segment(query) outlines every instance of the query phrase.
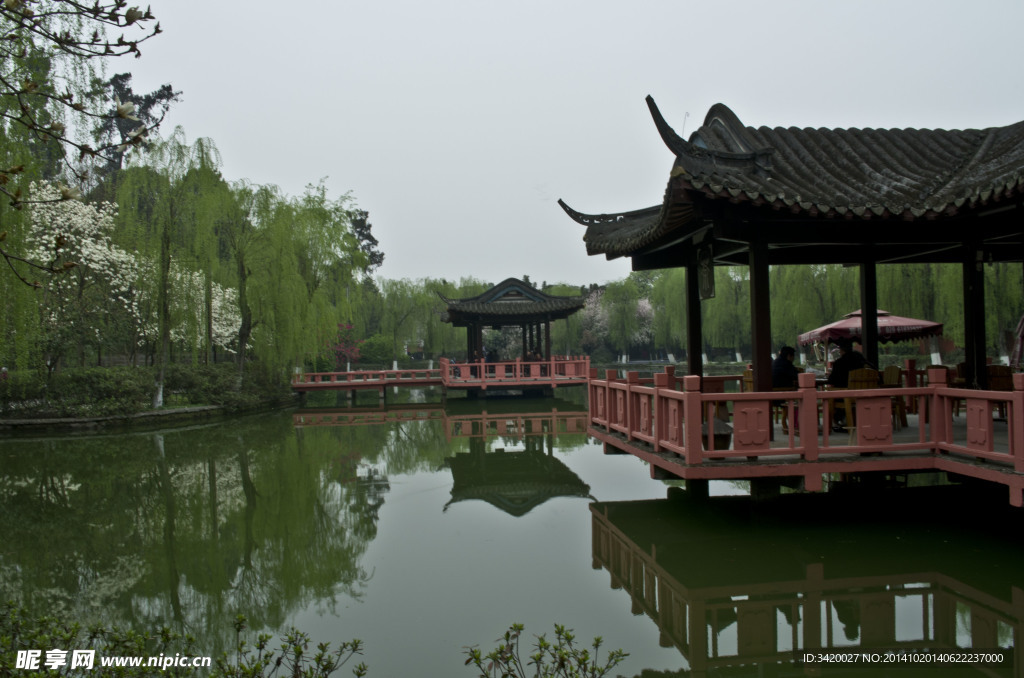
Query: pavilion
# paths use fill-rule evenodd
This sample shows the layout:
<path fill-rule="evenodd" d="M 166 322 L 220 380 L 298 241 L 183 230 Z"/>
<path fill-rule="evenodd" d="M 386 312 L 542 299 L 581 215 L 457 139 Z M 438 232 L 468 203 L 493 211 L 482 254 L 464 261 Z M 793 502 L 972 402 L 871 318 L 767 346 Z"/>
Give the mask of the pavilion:
<path fill-rule="evenodd" d="M 771 391 L 769 265 L 840 264 L 859 267 L 861 306 L 864 311 L 864 354 L 877 365 L 878 347 L 876 266 L 881 263 L 959 263 L 963 271 L 966 383 L 985 387 L 984 262 L 1024 262 L 1024 123 L 979 130 L 753 128 L 744 125 L 730 109 L 719 103 L 709 110 L 702 126 L 684 140 L 673 131 L 649 96 L 647 102 L 660 136 L 675 156 L 662 204 L 624 213 L 591 215 L 581 213 L 558 201 L 571 218 L 587 227 L 584 239 L 589 254 L 631 258 L 633 270 L 686 267 L 688 373 L 702 375 L 700 299 L 714 296 L 714 265 L 748 265 L 750 276 L 754 384 L 757 391 Z"/>
<path fill-rule="evenodd" d="M 554 296 L 543 293 L 522 280 L 509 278 L 481 294 L 470 298 L 456 299 L 441 298 L 448 305 L 442 319 L 455 327 L 467 327 L 467 360 L 477 360 L 483 357 L 485 349 L 483 339 L 483 328 L 500 329 L 507 326 L 518 326 L 522 328 L 522 358 L 527 359 L 528 351 L 541 350 L 545 359 L 551 359 L 551 323 L 556 320 L 564 319 L 583 308 L 584 300 L 583 296 Z"/>

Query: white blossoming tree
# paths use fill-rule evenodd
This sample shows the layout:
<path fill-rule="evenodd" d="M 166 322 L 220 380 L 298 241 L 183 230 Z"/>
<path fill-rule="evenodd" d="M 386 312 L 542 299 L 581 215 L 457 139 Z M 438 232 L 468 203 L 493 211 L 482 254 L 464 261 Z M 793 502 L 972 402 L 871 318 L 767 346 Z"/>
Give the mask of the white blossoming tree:
<path fill-rule="evenodd" d="M 51 372 L 72 348 L 82 355 L 87 344 L 101 345 L 99 339 L 106 328 L 117 321 L 138 325 L 140 321 L 135 284 L 139 264 L 134 256 L 112 242 L 116 208 L 108 203 L 88 204 L 75 200 L 60 200 L 60 187 L 40 181 L 31 185 L 29 211 L 29 256 L 62 273 L 37 283 L 43 354 L 48 368 Z"/>
<path fill-rule="evenodd" d="M 652 305 L 648 298 L 640 298 L 637 303 L 636 310 L 636 325 L 631 340 L 633 346 L 644 347 L 650 348 L 653 340 L 654 318 L 654 313 Z"/>
<path fill-rule="evenodd" d="M 582 326 L 582 346 L 585 352 L 592 355 L 596 351 L 603 346 L 608 335 L 609 318 L 607 309 L 602 302 L 603 289 L 595 289 L 588 294 L 581 314 Z"/>
<path fill-rule="evenodd" d="M 139 54 L 139 45 L 162 31 L 151 13 L 120 0 L 1 0 L 0 5 L 0 195 L 5 195 L 12 210 L 0 209 L 0 255 L 16 278 L 27 284 L 40 272 L 60 272 L 47 266 L 47 260 L 32 259 L 16 212 L 30 200 L 42 200 L 38 195 L 30 198 L 23 176 L 63 176 L 65 184 L 52 200 L 81 197 L 76 185 L 86 180 L 82 169 L 141 143 L 159 121 L 147 125 L 137 121 L 133 102 L 89 101 L 90 76 L 97 71 L 93 64 L 114 57 Z M 82 140 L 91 126 L 106 118 L 136 122 L 126 136 L 96 145 Z M 116 31 L 117 38 L 108 38 L 107 31 Z"/>
<path fill-rule="evenodd" d="M 170 340 L 183 350 L 200 355 L 205 354 L 208 339 L 207 324 L 211 327 L 212 345 L 234 354 L 237 348 L 238 331 L 241 320 L 238 309 L 237 290 L 212 282 L 207 283 L 207 276 L 202 272 L 188 270 L 172 262 L 169 272 L 169 285 L 168 296 L 170 300 L 169 328 Z M 138 344 L 156 345 L 159 338 L 159 320 L 153 286 L 140 286 L 138 296 L 141 313 Z M 139 266 L 139 280 L 152 279 L 158 269 L 156 261 L 143 259 Z M 206 304 L 207 288 L 210 289 L 210 305 Z"/>

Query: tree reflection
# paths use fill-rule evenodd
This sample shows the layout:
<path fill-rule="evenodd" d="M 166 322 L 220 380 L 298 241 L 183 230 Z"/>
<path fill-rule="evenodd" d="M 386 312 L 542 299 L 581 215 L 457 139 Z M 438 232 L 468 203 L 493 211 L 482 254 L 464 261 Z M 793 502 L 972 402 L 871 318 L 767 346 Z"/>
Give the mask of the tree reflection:
<path fill-rule="evenodd" d="M 243 613 L 254 627 L 280 628 L 291 614 L 312 604 L 332 606 L 339 595 L 357 599 L 368 576 L 358 562 L 376 533 L 376 522 L 388 484 L 379 474 L 358 474 L 359 464 L 339 463 L 339 445 L 330 435 L 303 435 L 301 451 L 288 416 L 266 416 L 187 430 L 119 436 L 9 441 L 0 446 L 5 471 L 0 479 L 0 594 L 41 613 L 56 613 L 78 620 L 128 625 L 134 628 L 170 624 L 209 641 L 211 653 L 233 641 L 231 619 Z"/>

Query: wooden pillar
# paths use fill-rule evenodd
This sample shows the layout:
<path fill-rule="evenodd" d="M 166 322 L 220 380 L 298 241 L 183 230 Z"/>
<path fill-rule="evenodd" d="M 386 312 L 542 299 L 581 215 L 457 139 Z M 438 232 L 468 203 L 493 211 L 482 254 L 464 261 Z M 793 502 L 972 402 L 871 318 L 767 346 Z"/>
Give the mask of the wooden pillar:
<path fill-rule="evenodd" d="M 545 347 L 545 358 L 550 361 L 551 357 L 551 322 L 549 318 L 547 321 L 546 319 L 544 325 Z"/>
<path fill-rule="evenodd" d="M 751 326 L 753 383 L 755 391 L 772 391 L 771 329 L 768 252 L 767 243 L 756 241 L 750 243 L 749 257 L 750 281 Z"/>
<path fill-rule="evenodd" d="M 877 295 L 877 273 L 874 261 L 865 261 L 860 264 L 860 285 L 862 334 L 861 341 L 864 356 L 870 364 L 878 367 L 878 359 L 879 355 L 878 346 Z"/>
<path fill-rule="evenodd" d="M 986 367 L 986 333 L 984 311 L 984 276 L 983 251 L 973 242 L 966 247 L 962 267 L 964 307 L 965 347 L 965 382 L 968 387 L 985 388 L 987 380 Z"/>
<path fill-rule="evenodd" d="M 687 334 L 687 374 L 703 376 L 703 350 L 701 305 L 698 276 L 699 272 L 695 247 L 693 252 L 686 267 L 686 286 L 685 284 L 687 322 L 686 326 Z"/>
<path fill-rule="evenodd" d="M 522 326 L 522 352 L 521 356 L 524 360 L 527 355 L 528 346 L 527 339 L 527 325 L 525 322 Z"/>

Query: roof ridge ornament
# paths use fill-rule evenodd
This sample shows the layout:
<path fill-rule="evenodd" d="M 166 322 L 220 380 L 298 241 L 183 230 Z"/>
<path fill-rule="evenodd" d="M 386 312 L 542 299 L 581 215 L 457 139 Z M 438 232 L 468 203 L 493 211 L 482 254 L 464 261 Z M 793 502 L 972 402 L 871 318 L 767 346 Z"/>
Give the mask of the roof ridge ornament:
<path fill-rule="evenodd" d="M 677 164 L 686 174 L 693 175 L 705 174 L 724 169 L 735 169 L 751 171 L 760 176 L 768 176 L 772 170 L 772 159 L 776 149 L 769 147 L 764 147 L 738 152 L 710 149 L 685 140 L 676 133 L 663 117 L 652 96 L 648 95 L 646 101 L 660 135 L 666 145 L 677 157 Z M 735 114 L 721 103 L 712 108 L 727 111 L 731 120 L 742 126 Z M 743 130 L 734 130 L 727 126 L 723 120 L 718 121 L 739 144 L 743 143 L 735 137 Z M 690 136 L 700 139 L 700 129 Z"/>

